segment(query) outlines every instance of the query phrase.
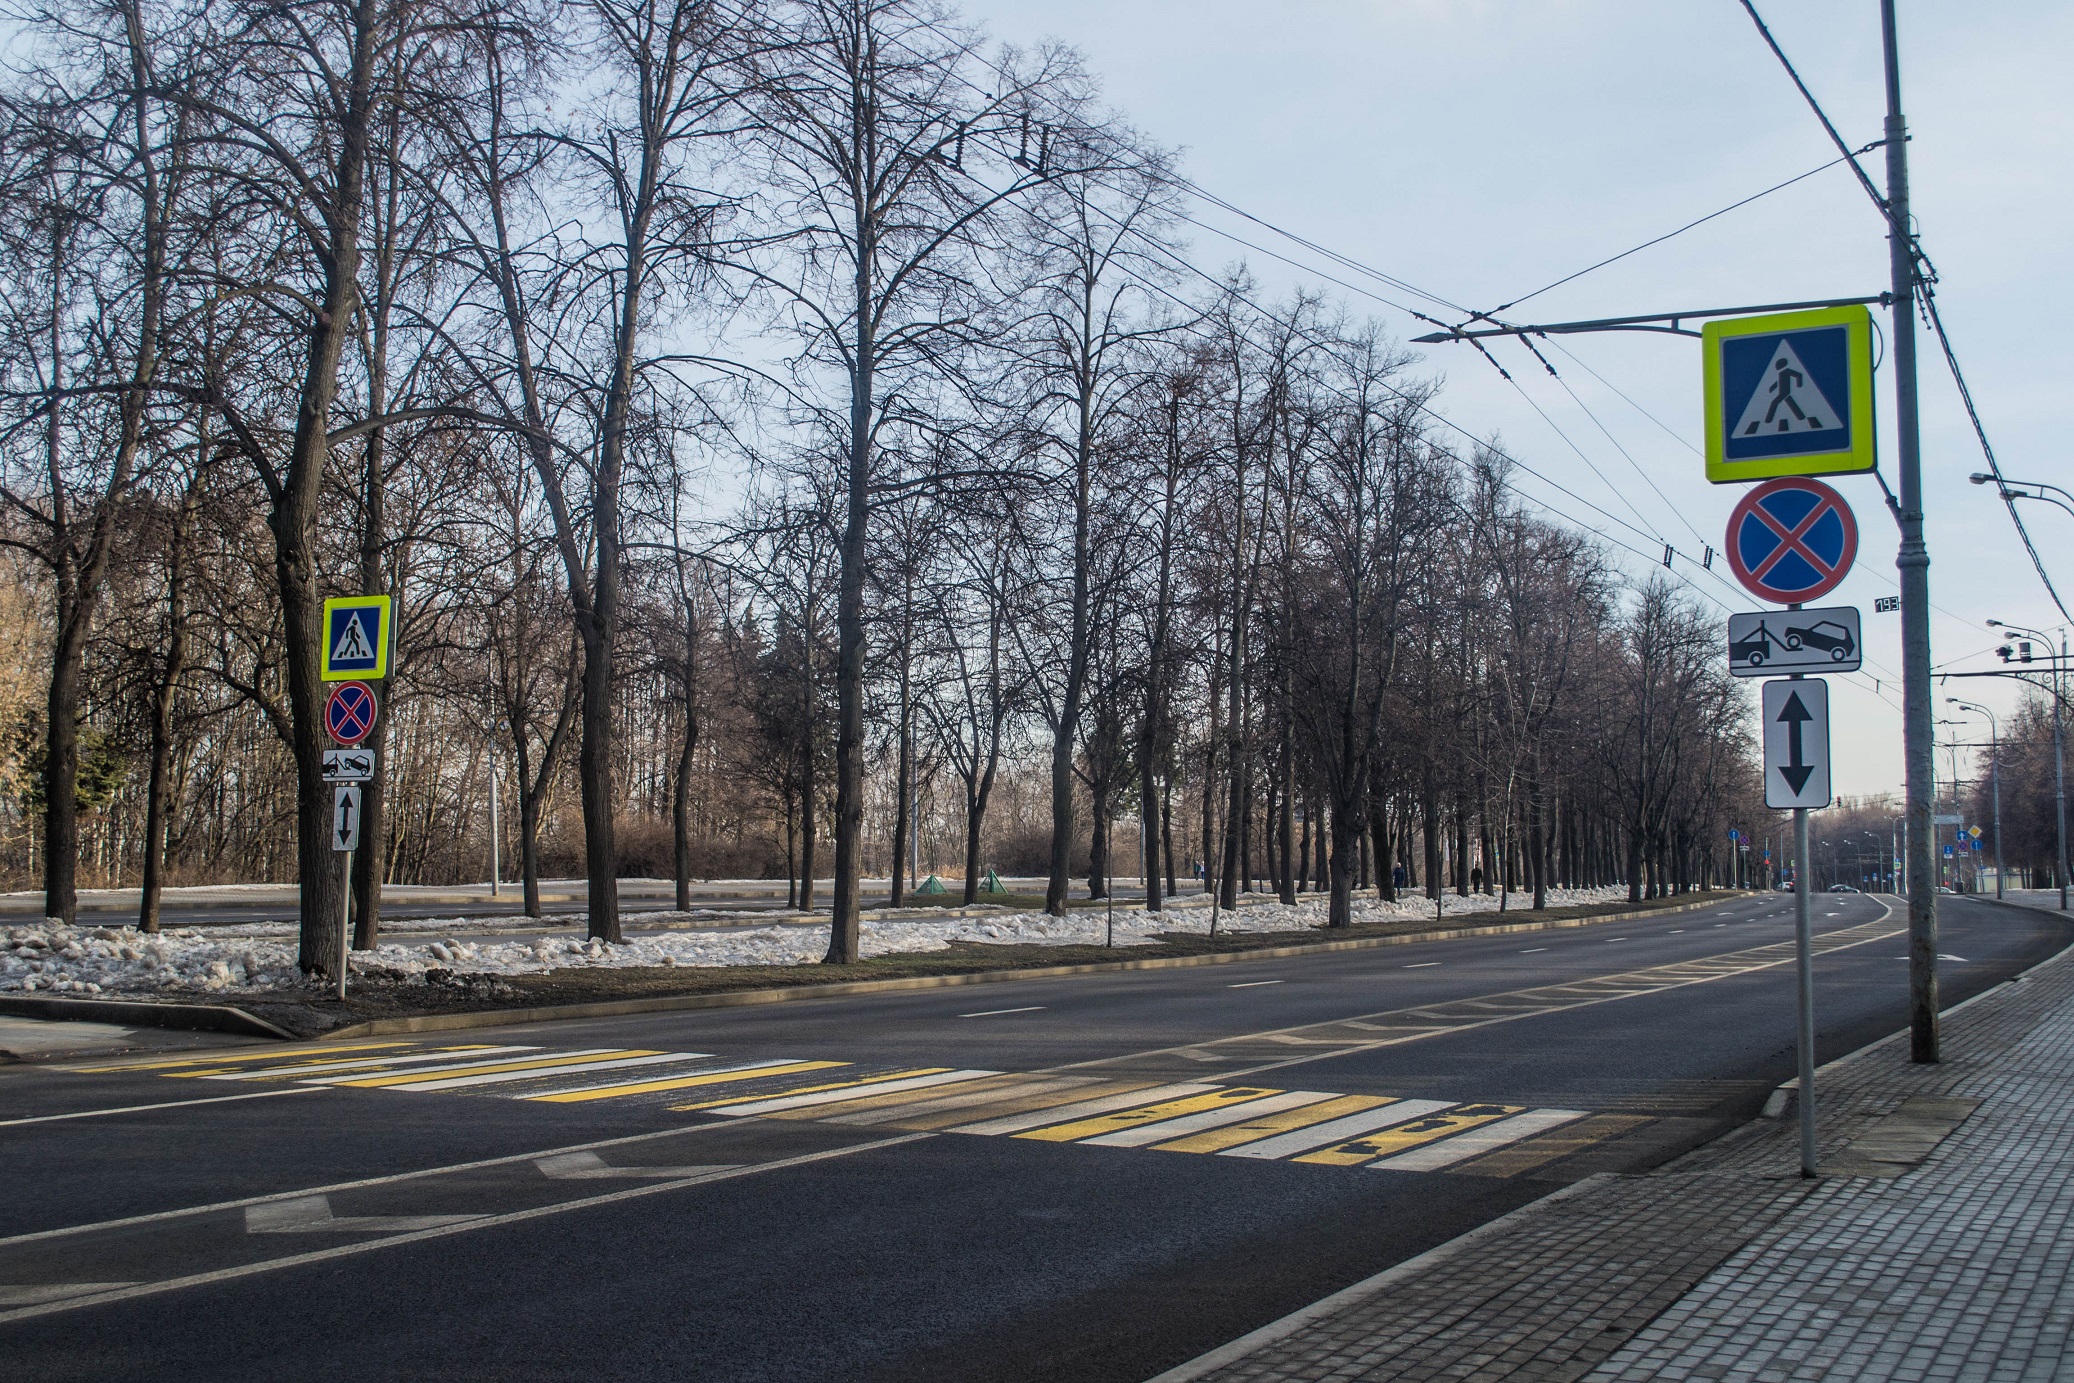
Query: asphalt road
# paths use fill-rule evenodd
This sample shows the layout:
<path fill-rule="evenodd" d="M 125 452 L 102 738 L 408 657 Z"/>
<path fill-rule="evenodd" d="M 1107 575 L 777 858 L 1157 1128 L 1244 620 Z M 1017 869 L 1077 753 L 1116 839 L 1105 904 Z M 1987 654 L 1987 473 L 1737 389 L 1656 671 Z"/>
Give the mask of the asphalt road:
<path fill-rule="evenodd" d="M 330 1045 L 163 1054 L 163 1067 L 108 1061 L 0 1068 L 0 1375 L 37 1379 L 260 1379 L 1141 1380 L 1584 1175 L 1648 1167 L 1751 1116 L 1794 1066 L 1790 899 L 1770 895 L 1644 920 L 1208 967 L 1117 973 Z M 1819 1055 L 1827 1060 L 1905 1025 L 1906 966 L 1892 899 L 1828 895 L 1817 900 Z M 1947 1003 L 1960 1002 L 2063 947 L 2074 932 L 2050 914 L 1941 899 Z M 1353 1110 L 1345 1136 L 1319 1141 L 1321 1110 Z"/>

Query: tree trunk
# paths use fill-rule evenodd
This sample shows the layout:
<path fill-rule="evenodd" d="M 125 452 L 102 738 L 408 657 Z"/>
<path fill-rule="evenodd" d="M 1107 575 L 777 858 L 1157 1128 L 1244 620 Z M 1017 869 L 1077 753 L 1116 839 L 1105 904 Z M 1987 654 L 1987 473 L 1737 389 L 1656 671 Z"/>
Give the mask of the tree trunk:
<path fill-rule="evenodd" d="M 170 806 L 170 773 L 173 716 L 179 681 L 185 670 L 188 640 L 186 583 L 188 547 L 210 443 L 205 422 L 200 428 L 198 467 L 176 514 L 168 552 L 168 632 L 163 664 L 152 695 L 148 778 L 146 788 L 146 820 L 138 927 L 144 933 L 160 931 L 160 905 Z"/>

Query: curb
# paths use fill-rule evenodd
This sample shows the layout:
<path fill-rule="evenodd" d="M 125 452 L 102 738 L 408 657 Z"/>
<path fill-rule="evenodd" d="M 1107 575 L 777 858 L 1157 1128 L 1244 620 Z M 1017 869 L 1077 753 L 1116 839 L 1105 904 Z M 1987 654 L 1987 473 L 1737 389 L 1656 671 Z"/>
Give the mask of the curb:
<path fill-rule="evenodd" d="M 1327 1317 L 1406 1278 L 1415 1275 L 1493 1235 L 1503 1232 L 1515 1219 L 1618 1179 L 1614 1173 L 1601 1173 L 1583 1179 L 1520 1206 L 1432 1248 L 1153 1377 L 1146 1383 L 1188 1383 L 1245 1357 L 1319 1319 Z"/>
<path fill-rule="evenodd" d="M 237 1008 L 228 1006 L 92 999 L 88 1000 L 0 996 L 0 1013 L 48 1021 L 92 1021 L 136 1027 L 152 1027 L 196 1031 L 212 1031 L 296 1041 L 291 1033 Z"/>
<path fill-rule="evenodd" d="M 1939 1011 L 1939 1023 L 1983 1001 L 2003 993 L 2010 985 L 2018 983 L 2051 966 L 2065 962 L 2074 956 L 2074 943 L 2058 952 L 1967 999 Z M 1822 1076 L 1910 1036 L 1910 1029 L 1904 1027 L 1815 1068 L 1818 1081 Z M 1769 1120 L 1779 1120 L 1793 1109 L 1799 1086 L 1798 1076 L 1774 1088 L 1758 1117 Z M 1972 900 L 2026 912 L 2045 912 L 2057 916 L 2058 909 L 2042 909 L 2001 900 L 1978 898 Z"/>
<path fill-rule="evenodd" d="M 702 1009 L 770 1004 L 824 996 L 853 996 L 1123 971 L 1198 967 L 1463 938 L 1574 928 L 1641 917 L 1667 916 L 1733 902 L 1747 895 L 1730 893 L 1707 901 L 1541 922 L 1496 924 L 1229 952 L 875 980 L 849 981 L 703 994 L 671 996 L 373 1020 L 343 1026 L 307 1040 L 316 1041 Z"/>

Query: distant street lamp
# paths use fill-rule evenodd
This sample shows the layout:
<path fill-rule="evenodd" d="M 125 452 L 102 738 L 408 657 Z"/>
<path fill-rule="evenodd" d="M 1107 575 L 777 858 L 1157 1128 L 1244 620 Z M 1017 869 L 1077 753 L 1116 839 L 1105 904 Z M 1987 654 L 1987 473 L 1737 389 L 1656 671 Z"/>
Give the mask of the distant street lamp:
<path fill-rule="evenodd" d="M 1980 714 L 1989 719 L 1991 730 L 1991 772 L 1996 873 L 1996 896 L 1999 901 L 2004 897 L 2004 858 L 2002 852 L 2003 837 L 2000 808 L 1999 773 L 1999 725 L 1994 713 L 1985 707 L 1953 697 L 1947 698 L 1950 703 L 1962 710 Z"/>
<path fill-rule="evenodd" d="M 2046 646 L 2047 656 L 2052 662 L 2054 679 L 2053 698 L 2056 817 L 2056 873 L 2061 911 L 2068 911 L 2068 861 L 2065 821 L 2065 788 L 2061 702 L 2064 696 L 2062 670 L 2067 657 L 2064 636 L 2058 655 L 2052 654 L 2050 638 L 2041 632 L 1991 619 L 1986 622 L 1989 627 L 2005 629 L 2011 633 L 2037 640 Z M 2006 663 L 2011 656 L 2007 645 L 1997 651 Z M 2027 648 L 2018 661 L 2031 661 Z"/>
<path fill-rule="evenodd" d="M 2061 487 L 2040 482 L 2010 480 L 1997 477 L 1990 473 L 1975 473 L 1969 476 L 1970 482 L 1976 485 L 1996 483 L 1999 495 L 2005 500 L 2029 499 L 2047 502 L 2074 516 L 2074 494 Z"/>

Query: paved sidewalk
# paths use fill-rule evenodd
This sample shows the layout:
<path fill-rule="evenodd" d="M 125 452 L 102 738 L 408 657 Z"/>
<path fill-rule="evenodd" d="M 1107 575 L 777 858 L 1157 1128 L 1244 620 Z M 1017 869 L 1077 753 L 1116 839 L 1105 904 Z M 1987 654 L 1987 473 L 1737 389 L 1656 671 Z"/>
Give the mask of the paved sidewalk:
<path fill-rule="evenodd" d="M 1159 1377 L 1154 1383 L 1292 1383 L 1296 1380 L 1840 1380 L 2041 1380 L 2074 1377 L 2074 954 L 2072 950 L 1946 1014 L 1944 1064 L 1922 1068 L 1909 1063 L 1905 1035 L 1849 1056 L 1818 1073 L 1822 1179 L 1798 1178 L 1797 1120 L 1758 1121 L 1645 1176 L 1591 1179 Z"/>

